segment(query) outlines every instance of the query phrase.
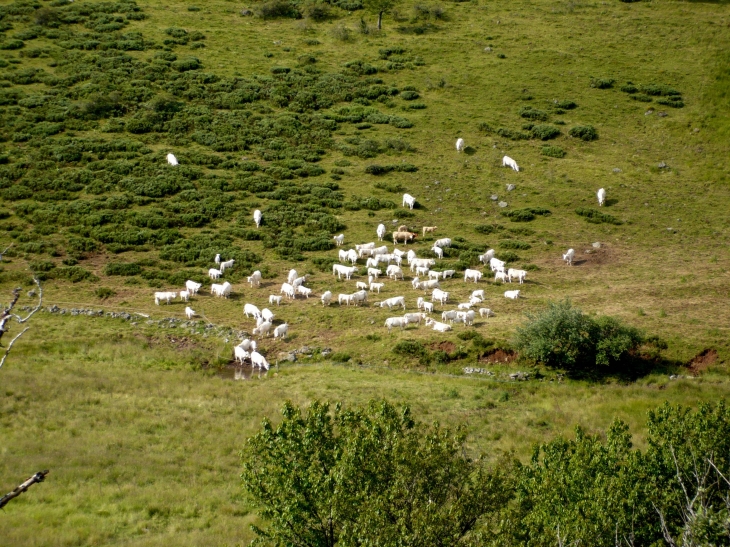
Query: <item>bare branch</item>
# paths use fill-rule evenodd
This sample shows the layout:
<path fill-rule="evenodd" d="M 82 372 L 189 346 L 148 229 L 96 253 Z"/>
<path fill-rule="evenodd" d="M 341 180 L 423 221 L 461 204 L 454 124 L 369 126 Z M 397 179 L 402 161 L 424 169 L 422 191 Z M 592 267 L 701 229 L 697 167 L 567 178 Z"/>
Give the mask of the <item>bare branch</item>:
<path fill-rule="evenodd" d="M 28 490 L 28 488 L 34 484 L 43 482 L 50 470 L 45 470 L 38 472 L 17 487 L 12 491 L 1 498 L 0 499 L 0 510 L 10 501 Z"/>
<path fill-rule="evenodd" d="M 33 279 L 38 288 L 38 295 L 39 299 L 38 303 L 35 308 L 31 310 L 29 314 L 23 319 L 16 315 L 15 316 L 19 323 L 24 323 L 29 320 L 31 316 L 37 312 L 42 306 L 43 290 L 41 285 L 38 279 L 34 275 Z"/>
<path fill-rule="evenodd" d="M 12 243 L 1 252 L 3 253 L 0 253 L 0 262 L 1 262 L 5 254 L 13 245 L 13 243 Z"/>
<path fill-rule="evenodd" d="M 30 329 L 30 327 L 26 327 L 26 328 L 14 337 L 6 349 L 5 353 L 0 361 L 0 369 L 3 366 L 14 344 L 24 333 Z"/>

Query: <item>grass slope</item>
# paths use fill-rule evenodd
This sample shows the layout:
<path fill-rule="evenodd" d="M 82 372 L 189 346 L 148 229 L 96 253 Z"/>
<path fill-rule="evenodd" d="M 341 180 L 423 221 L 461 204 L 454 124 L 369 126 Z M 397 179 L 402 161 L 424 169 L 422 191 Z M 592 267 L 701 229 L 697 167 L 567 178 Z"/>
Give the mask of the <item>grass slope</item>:
<path fill-rule="evenodd" d="M 411 4 L 404 4 L 397 19 L 385 17 L 383 33 L 359 34 L 360 10 L 322 22 L 241 17 L 241 3 L 211 0 L 189 12 L 190 2 L 140 2 L 146 20 L 129 19 L 118 33 L 138 32 L 160 47 L 124 52 L 132 60 L 162 69 L 164 79 L 145 86 L 128 78 L 82 80 L 65 88 L 37 81 L 23 84 L 17 74 L 32 67 L 60 77 L 104 51 L 65 49 L 55 37 L 26 38 L 23 49 L 1 51 L 4 93 L 22 93 L 2 108 L 0 226 L 14 246 L 0 273 L 1 293 L 28 280 L 28 263 L 45 272 L 45 302 L 67 308 L 86 306 L 182 318 L 184 303 L 155 308 L 152 291 L 180 287 L 180 278 L 203 278 L 217 251 L 238 257 L 239 267 L 225 277 L 234 284 L 234 298 L 221 302 L 204 293 L 190 305 L 210 322 L 250 331 L 253 325 L 241 316 L 244 301 L 264 306 L 292 268 L 309 275 L 314 294 L 355 291 L 355 280 L 337 283 L 324 268 L 337 256 L 334 250 L 308 251 L 344 231 L 348 247 L 374 239 L 376 224 L 438 225 L 437 237 L 463 237 L 438 268 L 472 263 L 476 254 L 492 246 L 515 266 L 532 265 L 522 300 L 505 301 L 500 284 L 482 283 L 496 317 L 475 324 L 489 348 L 505 345 L 525 313 L 567 295 L 587 312 L 615 315 L 668 341 L 667 359 L 685 362 L 705 348 L 717 348 L 722 365 L 729 359 L 728 146 L 729 8 L 724 2 L 473 2 L 444 4 L 447 19 L 433 20 L 425 35 L 412 32 L 427 21 L 411 21 Z M 665 400 L 690 404 L 726 396 L 724 365 L 700 379 L 668 382 L 663 371 L 632 384 L 533 381 L 518 384 L 456 376 L 484 350 L 454 333 L 439 336 L 422 328 L 388 335 L 382 325 L 389 313 L 379 308 L 322 308 L 317 299 L 298 300 L 273 310 L 291 325 L 289 341 L 261 343 L 268 357 L 306 345 L 351 355 L 350 366 L 334 366 L 321 361 L 285 366 L 262 381 L 228 383 L 200 370 L 201 362 L 217 363 L 231 355 L 231 344 L 194 335 L 187 346 L 169 332 L 108 320 L 42 315 L 1 372 L 0 476 L 6 489 L 38 468 L 52 468 L 50 479 L 7 507 L 0 534 L 16 545 L 233 544 L 246 540 L 250 520 L 237 479 L 237 451 L 265 414 L 272 417 L 285 397 L 302 404 L 314 397 L 360 401 L 379 396 L 410 403 L 423 418 L 468 426 L 474 447 L 494 455 L 512 449 L 524 457 L 532 444 L 580 424 L 596 429 L 621 416 L 637 432 L 646 410 Z M 218 151 L 193 139 L 194 130 L 161 126 L 147 133 L 109 132 L 111 118 L 88 116 L 88 105 L 113 87 L 131 94 L 118 118 L 126 123 L 151 111 L 142 87 L 196 109 L 214 101 L 218 89 L 187 99 L 164 87 L 180 74 L 212 73 L 227 81 L 257 74 L 276 80 L 273 67 L 288 67 L 296 74 L 346 74 L 353 89 L 377 85 L 399 88 L 399 95 L 368 100 L 381 114 L 412 120 L 413 128 L 341 118 L 352 100 L 302 114 L 268 96 L 241 109 L 213 109 L 220 118 L 245 111 L 258 119 L 233 136 L 286 137 L 282 154 L 292 154 L 306 131 L 288 135 L 290 118 L 323 124 L 314 147 L 325 152 L 292 168 L 323 167 L 325 174 L 282 179 L 271 146 L 251 141 L 246 150 Z M 426 366 L 390 351 L 402 339 L 417 339 L 430 348 L 447 341 L 468 358 Z M 197 56 L 203 68 L 179 73 L 160 58 L 169 27 L 201 32 L 206 38 L 168 47 L 180 59 Z M 282 226 L 269 224 L 255 236 L 250 214 L 257 207 L 270 217 L 281 207 L 307 212 L 304 224 L 285 228 L 290 238 L 276 238 Z M 683 108 L 637 99 L 648 84 L 667 85 L 681 93 Z M 589 222 L 575 210 L 596 209 L 595 191 L 602 186 L 608 191 L 607 213 L 621 224 Z M 33 27 L 34 10 L 6 17 L 1 44 Z M 562 131 L 556 139 L 510 139 L 503 135 L 531 133 L 529 125 L 546 123 Z M 155 196 L 162 181 L 148 188 L 123 181 L 130 168 L 141 183 L 176 174 L 169 195 Z M 407 283 L 386 282 L 382 298 L 404 294 L 412 308 L 418 295 Z M 501 212 L 546 207 L 552 214 L 514 223 Z M 366 166 L 406 164 L 419 169 L 376 177 L 365 173 Z M 136 262 L 141 273 L 130 276 L 106 275 L 108 263 Z M 587 143 L 568 135 L 574 125 L 594 125 L 599 139 Z M 53 150 L 83 140 L 84 154 L 55 159 Z M 456 279 L 443 285 L 462 302 L 474 287 Z M 358 75 L 342 65 L 359 60 L 381 69 L 374 75 Z M 406 217 L 399 205 L 403 191 L 415 195 L 421 206 Z M 161 258 L 188 241 L 197 253 L 174 261 Z M 261 289 L 251 290 L 243 277 L 258 267 L 266 275 Z M 62 187 L 55 184 L 87 169 L 94 178 Z M 559 258 L 568 247 L 575 247 L 579 263 L 570 269 Z M 172 173 L 163 157 L 173 150 L 185 168 Z M 520 174 L 500 167 L 505 153 L 519 161 Z M 274 187 L 254 186 L 246 162 L 257 162 L 256 180 Z M 547 120 L 523 118 L 524 107 L 544 112 Z M 545 145 L 561 147 L 566 157 L 543 155 Z M 428 256 L 431 238 L 414 244 L 420 256 Z M 461 136 L 472 149 L 458 155 L 453 144 Z M 394 59 L 382 59 L 381 49 L 404 48 Z M 102 302 L 95 294 L 100 286 L 116 292 Z M 612 88 L 590 87 L 598 79 L 615 79 Z M 63 115 L 55 122 L 49 104 L 60 105 Z M 411 85 L 420 96 L 412 101 L 402 98 Z M 503 211 L 489 198 L 494 194 L 509 204 Z M 574 101 L 578 108 L 559 108 L 555 101 Z M 515 371 L 516 365 L 499 365 L 497 374 Z M 597 253 L 585 254 L 595 240 L 603 244 Z M 350 42 L 341 40 L 343 26 L 352 30 Z M 639 92 L 620 91 L 630 80 Z M 72 32 L 93 32 L 77 22 Z"/>

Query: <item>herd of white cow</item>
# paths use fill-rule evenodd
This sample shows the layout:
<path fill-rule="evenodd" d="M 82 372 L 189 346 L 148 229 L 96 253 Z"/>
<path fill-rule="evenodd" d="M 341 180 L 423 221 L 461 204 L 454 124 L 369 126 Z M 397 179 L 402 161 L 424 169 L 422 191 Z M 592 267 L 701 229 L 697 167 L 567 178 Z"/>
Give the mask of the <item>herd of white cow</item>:
<path fill-rule="evenodd" d="M 430 302 L 420 295 L 415 302 L 417 311 L 386 319 L 384 326 L 391 332 L 394 328 L 404 329 L 409 325 L 419 325 L 423 323 L 438 332 L 448 332 L 454 324 L 472 325 L 477 315 L 488 318 L 494 315 L 491 309 L 478 306 L 485 301 L 484 289 L 474 290 L 467 302 L 458 303 L 456 309 L 442 311 L 440 322 L 431 317 L 436 303 L 442 306 L 450 301 L 450 293 L 441 289 L 441 283 L 455 276 L 455 270 L 436 271 L 431 269 L 437 262 L 432 258 L 419 258 L 414 250 L 405 251 L 395 248 L 390 253 L 386 245 L 378 246 L 373 242 L 355 245 L 354 249 L 338 250 L 338 261 L 348 264 L 333 264 L 332 273 L 340 280 L 344 277 L 347 281 L 361 272 L 357 261 L 364 261 L 368 281 L 356 281 L 354 294 L 340 293 L 337 299 L 339 305 L 353 306 L 368 305 L 368 293 L 380 293 L 385 287 L 385 283 L 378 281 L 383 272 L 381 265 L 385 265 L 385 277 L 395 282 L 405 280 L 404 262 L 409 266 L 410 272 L 415 273 L 411 280 L 412 289 L 430 292 Z M 289 328 L 287 322 L 274 326 L 274 313 L 267 308 L 260 310 L 255 304 L 245 303 L 243 310 L 245 317 L 255 319 L 256 325 L 252 330 L 252 336 L 267 337 L 272 333 L 275 338 L 286 338 Z M 280 306 L 283 297 L 292 300 L 299 296 L 307 298 L 313 295 L 313 290 L 305 286 L 306 276 L 301 276 L 292 268 L 280 289 L 279 295 L 269 294 L 268 304 Z M 494 248 L 479 256 L 479 261 L 490 267 L 495 282 L 510 283 L 514 279 L 523 284 L 527 276 L 526 271 L 506 267 L 505 262 L 496 258 Z M 263 355 L 257 351 L 257 341 L 246 339 L 234 347 L 234 359 L 240 363 L 250 361 L 252 366 L 268 369 L 269 364 Z M 178 297 L 185 302 L 198 293 L 203 284 L 188 280 L 185 289 L 179 292 L 158 292 L 154 294 L 155 304 L 168 303 Z M 207 272 L 212 280 L 219 280 L 226 270 L 234 267 L 235 260 L 222 261 L 219 253 L 214 260 L 216 265 Z M 406 296 L 394 296 L 376 303 L 381 308 L 406 310 Z M 211 295 L 226 298 L 231 295 L 232 285 L 227 281 L 211 284 Z M 429 250 L 439 259 L 443 258 L 444 248 L 451 247 L 451 238 L 439 238 Z M 482 271 L 475 269 L 465 269 L 463 281 L 478 283 L 483 277 Z M 246 279 L 252 288 L 260 288 L 262 278 L 259 270 Z M 402 238 L 406 244 L 416 236 L 403 226 L 393 234 L 394 244 L 398 241 L 397 235 L 410 233 L 413 237 Z M 327 289 L 319 298 L 323 306 L 330 306 L 334 294 Z M 417 199 L 409 194 L 403 194 L 403 206 L 413 209 Z M 519 172 L 519 167 L 514 159 L 504 156 L 502 165 Z M 515 300 L 520 297 L 521 289 L 504 291 L 504 298 Z M 568 265 L 573 265 L 575 250 L 570 248 L 562 257 Z M 379 224 L 375 231 L 380 242 L 387 233 L 385 225 Z M 602 187 L 597 193 L 599 206 L 604 206 L 607 193 Z M 257 229 L 262 223 L 262 212 L 256 209 L 253 216 Z M 186 318 L 191 319 L 198 314 L 188 305 L 185 310 Z M 333 238 L 337 247 L 344 245 L 344 233 Z M 423 235 L 436 232 L 437 226 L 423 226 Z M 466 147 L 462 138 L 456 141 L 456 148 L 459 153 Z M 174 155 L 168 154 L 168 162 L 172 165 L 179 165 Z"/>

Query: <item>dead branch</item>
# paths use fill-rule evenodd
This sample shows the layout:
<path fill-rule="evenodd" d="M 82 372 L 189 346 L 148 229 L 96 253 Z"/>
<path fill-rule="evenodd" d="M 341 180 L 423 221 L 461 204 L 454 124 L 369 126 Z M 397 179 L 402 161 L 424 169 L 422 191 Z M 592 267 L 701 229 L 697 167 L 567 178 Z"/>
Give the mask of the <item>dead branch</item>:
<path fill-rule="evenodd" d="M 0 342 L 4 334 L 8 331 L 10 327 L 9 323 L 13 317 L 20 324 L 26 323 L 42 306 L 43 290 L 38 278 L 34 276 L 33 279 L 38 289 L 38 304 L 30 311 L 26 317 L 22 318 L 18 315 L 12 312 L 19 299 L 22 288 L 17 288 L 13 290 L 13 297 L 7 308 L 0 313 Z M 0 369 L 3 366 L 15 342 L 27 331 L 29 327 L 27 327 L 12 339 L 0 361 Z"/>
<path fill-rule="evenodd" d="M 0 262 L 1 262 L 5 254 L 13 245 L 13 243 L 12 243 L 1 252 L 3 253 L 0 253 Z"/>
<path fill-rule="evenodd" d="M 45 470 L 38 472 L 17 487 L 12 491 L 1 498 L 0 499 L 0 509 L 4 508 L 7 503 L 18 496 L 27 491 L 28 488 L 34 484 L 43 482 L 50 470 Z"/>
<path fill-rule="evenodd" d="M 0 369 L 3 366 L 14 344 L 30 327 L 26 327 L 25 329 L 15 336 L 9 344 L 4 354 L 0 360 Z"/>

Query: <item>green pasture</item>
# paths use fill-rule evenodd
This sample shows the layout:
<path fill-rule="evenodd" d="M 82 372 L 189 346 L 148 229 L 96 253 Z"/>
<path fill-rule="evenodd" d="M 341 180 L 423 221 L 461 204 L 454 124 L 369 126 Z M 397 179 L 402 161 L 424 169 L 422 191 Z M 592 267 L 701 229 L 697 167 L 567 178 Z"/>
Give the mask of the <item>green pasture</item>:
<path fill-rule="evenodd" d="M 0 300 L 5 301 L 14 287 L 32 288 L 31 268 L 43 278 L 44 304 L 184 319 L 184 303 L 156 306 L 152 294 L 158 290 L 180 290 L 188 277 L 207 281 L 200 294 L 189 303 L 202 321 L 251 333 L 253 322 L 242 317 L 243 303 L 272 308 L 278 320 L 290 324 L 287 341 L 261 340 L 261 352 L 273 363 L 279 354 L 304 347 L 326 349 L 351 359 L 344 364 L 317 354 L 243 383 L 220 378 L 218 370 L 232 355 L 233 340 L 130 321 L 38 313 L 0 372 L 0 489 L 7 491 L 36 470 L 51 468 L 50 478 L 7 506 L 0 518 L 0 536 L 13 545 L 240 545 L 251 539 L 248 524 L 254 520 L 242 498 L 238 453 L 265 415 L 273 418 L 288 398 L 299 404 L 318 398 L 360 403 L 373 397 L 408 403 L 421 420 L 466 426 L 471 448 L 492 458 L 509 450 L 526 459 L 534 443 L 571 432 L 577 423 L 594 432 L 619 417 L 639 434 L 646 411 L 666 401 L 692 405 L 725 397 L 730 356 L 730 11 L 726 2 L 525 1 L 404 3 L 375 32 L 375 15 L 332 8 L 332 17 L 318 23 L 309 19 L 264 19 L 240 14 L 261 4 L 221 0 L 152 1 L 137 4 L 147 19 L 124 19 L 124 28 L 104 36 L 137 32 L 156 46 L 122 52 L 134 61 L 157 67 L 164 76 L 150 86 L 156 97 L 180 101 L 188 114 L 213 103 L 223 92 L 207 86 L 199 97 L 181 98 L 169 82 L 178 82 L 176 69 L 159 54 L 198 58 L 202 68 L 184 74 L 211 74 L 229 82 L 261 75 L 267 86 L 284 85 L 277 66 L 291 69 L 292 76 L 345 75 L 353 90 L 376 85 L 400 91 L 359 102 L 342 101 L 320 110 L 298 111 L 267 97 L 233 109 L 211 108 L 217 120 L 246 113 L 273 126 L 294 116 L 306 126 L 275 155 L 271 136 L 252 121 L 239 130 L 263 142 L 243 149 L 215 151 L 193 129 L 109 130 L 114 123 L 128 124 L 153 110 L 152 99 L 123 99 L 115 116 L 87 117 L 72 113 L 108 97 L 115 84 L 125 93 L 142 90 L 141 82 L 105 82 L 103 70 L 66 88 L 37 79 L 27 84 L 17 75 L 29 68 L 62 78 L 94 58 L 118 55 L 103 49 L 74 49 L 59 44 L 94 31 L 81 23 L 61 27 L 77 34 L 69 37 L 26 37 L 23 48 L 0 50 L 0 250 L 13 244 L 0 265 Z M 376 239 L 375 229 L 381 221 L 391 230 L 404 223 L 419 235 L 413 247 L 421 257 L 431 257 L 430 247 L 440 236 L 455 240 L 435 269 L 457 268 L 460 274 L 442 284 L 451 293 L 450 306 L 464 302 L 475 288 L 484 289 L 495 316 L 440 336 L 422 326 L 388 334 L 384 319 L 399 314 L 374 305 L 383 298 L 405 295 L 409 312 L 422 292 L 413 291 L 407 271 L 406 281 L 386 281 L 367 307 L 322 307 L 321 292 L 352 293 L 365 276 L 336 281 L 330 263 L 336 261 L 337 249 L 327 249 L 334 234 L 344 233 L 346 249 Z M 588 313 L 613 315 L 669 344 L 654 372 L 630 383 L 611 377 L 601 384 L 559 379 L 520 361 L 494 365 L 477 360 L 496 348 L 508 349 L 515 328 L 549 301 L 567 298 Z M 477 286 L 463 282 L 463 268 L 490 247 L 513 267 L 528 269 L 523 298 L 511 302 L 489 274 Z M 0 47 L 35 27 L 35 10 L 64 9 L 63 2 L 0 2 L 0 7 L 26 6 L 1 20 Z M 222 279 L 234 283 L 231 299 L 211 298 L 206 273 L 216 253 L 238 257 L 238 265 Z M 307 275 L 313 298 L 284 301 L 280 307 L 268 305 L 291 268 Z M 431 353 L 448 347 L 450 362 L 420 361 L 391 351 L 400 340 L 417 340 Z M 684 365 L 705 349 L 716 350 L 718 359 L 698 377 L 669 381 L 669 374 L 692 375 Z M 344 120 L 341 108 L 375 108 L 389 123 Z M 161 196 L 140 187 L 154 178 L 180 174 L 179 187 Z M 202 33 L 205 39 L 164 46 L 171 28 Z M 296 143 L 323 152 L 282 168 Z M 599 138 L 586 142 L 569 134 L 574 126 L 594 126 Z M 94 144 L 71 161 L 58 150 L 75 142 Z M 370 165 L 418 168 L 376 176 L 365 172 Z M 561 133 L 548 141 L 534 137 L 535 125 L 550 125 Z M 543 377 L 510 383 L 507 374 L 523 369 Z M 265 275 L 261 288 L 251 289 L 245 278 L 258 268 Z M 404 191 L 416 196 L 419 206 L 410 213 L 400 206 Z M 295 210 L 307 218 L 300 225 L 277 225 Z M 355 60 L 379 69 L 366 75 L 345 66 Z M 463 367 L 487 367 L 495 376 L 463 375 Z M 173 152 L 180 158 L 182 170 L 167 169 L 165 154 Z M 572 268 L 560 258 L 568 248 L 575 248 L 577 262 Z M 473 329 L 486 341 L 483 346 L 458 335 Z M 508 154 L 520 163 L 520 173 L 501 167 Z M 257 234 L 251 213 L 264 210 L 264 224 Z M 607 189 L 607 206 L 598 210 L 595 192 Z M 139 169 L 133 185 L 117 169 Z M 189 241 L 198 255 L 183 258 L 180 250 Z M 109 264 L 137 264 L 121 276 Z M 438 226 L 435 236 L 420 237 L 422 226 Z M 66 112 L 55 121 L 47 100 Z M 524 209 L 549 209 L 550 215 L 527 215 Z M 464 137 L 468 150 L 458 154 L 454 142 Z M 298 169 L 311 169 L 312 176 L 292 175 Z M 226 138 L 243 138 L 226 126 Z M 62 188 L 53 185 L 61 179 L 74 182 Z"/>

